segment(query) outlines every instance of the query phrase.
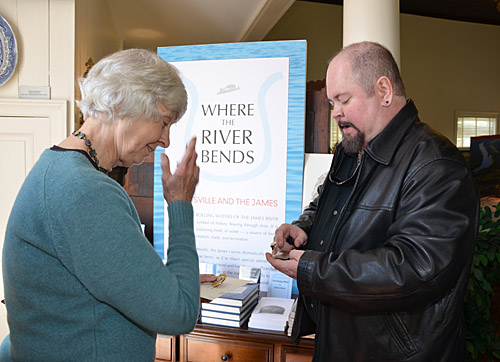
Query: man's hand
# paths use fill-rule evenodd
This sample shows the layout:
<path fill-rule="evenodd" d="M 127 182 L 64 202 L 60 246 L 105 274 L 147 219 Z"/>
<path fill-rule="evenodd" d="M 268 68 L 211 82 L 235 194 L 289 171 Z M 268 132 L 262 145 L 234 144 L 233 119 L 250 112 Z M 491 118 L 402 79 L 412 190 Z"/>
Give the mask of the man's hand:
<path fill-rule="evenodd" d="M 299 248 L 307 243 L 308 237 L 304 230 L 299 227 L 295 225 L 287 224 L 283 224 L 276 229 L 274 238 L 274 242 L 276 242 L 276 246 L 275 251 L 282 250 L 288 251 L 295 248 Z M 290 238 L 293 240 L 293 245 L 288 243 L 286 240 Z"/>
<path fill-rule="evenodd" d="M 276 229 L 273 241 L 274 247 L 272 253 L 266 253 L 266 258 L 271 265 L 277 270 L 289 276 L 294 279 L 297 279 L 298 262 L 304 251 L 295 249 L 300 247 L 306 244 L 308 237 L 304 230 L 297 226 L 289 224 L 283 224 Z M 289 260 L 280 260 L 272 256 L 280 251 L 289 251 Z M 293 245 L 286 241 L 288 239 L 293 240 Z"/>
<path fill-rule="evenodd" d="M 170 168 L 170 162 L 168 156 L 165 154 L 161 154 L 162 182 L 164 197 L 167 203 L 177 200 L 181 200 L 191 202 L 197 185 L 199 180 L 199 168 L 196 164 L 197 155 L 195 151 L 196 138 L 192 138 L 187 147 L 186 146 L 186 151 L 181 161 L 180 161 L 174 174 L 171 173 Z"/>
<path fill-rule="evenodd" d="M 300 258 L 304 252 L 303 250 L 292 250 L 289 255 L 291 259 L 287 260 L 274 259 L 271 253 L 266 253 L 266 258 L 269 263 L 277 270 L 287 275 L 296 280 L 297 276 L 298 263 Z"/>

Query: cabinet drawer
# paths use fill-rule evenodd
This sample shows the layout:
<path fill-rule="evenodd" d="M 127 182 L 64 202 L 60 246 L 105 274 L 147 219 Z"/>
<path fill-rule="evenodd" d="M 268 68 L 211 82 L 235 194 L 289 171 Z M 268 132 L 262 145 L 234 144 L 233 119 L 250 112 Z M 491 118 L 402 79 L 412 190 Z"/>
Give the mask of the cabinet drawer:
<path fill-rule="evenodd" d="M 180 361 L 185 362 L 219 362 L 225 360 L 231 362 L 269 362 L 273 361 L 273 344 L 259 343 L 234 339 L 226 339 L 203 337 L 188 335 L 182 335 L 181 340 Z"/>
<path fill-rule="evenodd" d="M 158 335 L 156 342 L 156 353 L 155 362 L 167 362 L 176 361 L 175 354 L 175 337 L 166 335 Z"/>
<path fill-rule="evenodd" d="M 281 362 L 311 362 L 313 354 L 313 348 L 301 347 L 289 345 L 281 345 Z"/>

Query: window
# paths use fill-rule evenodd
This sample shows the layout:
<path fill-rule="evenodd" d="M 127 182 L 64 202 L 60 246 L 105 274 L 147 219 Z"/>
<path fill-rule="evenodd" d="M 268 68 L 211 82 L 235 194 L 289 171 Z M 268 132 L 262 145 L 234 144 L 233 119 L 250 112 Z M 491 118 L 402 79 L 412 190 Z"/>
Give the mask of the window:
<path fill-rule="evenodd" d="M 497 134 L 498 126 L 498 113 L 476 112 L 456 112 L 456 146 L 459 148 L 470 148 L 470 137 L 493 135 Z"/>

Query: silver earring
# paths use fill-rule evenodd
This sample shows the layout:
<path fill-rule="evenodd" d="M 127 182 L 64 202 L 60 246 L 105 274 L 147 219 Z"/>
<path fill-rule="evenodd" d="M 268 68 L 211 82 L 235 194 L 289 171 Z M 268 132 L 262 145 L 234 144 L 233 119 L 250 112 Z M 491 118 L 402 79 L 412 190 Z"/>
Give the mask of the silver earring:
<path fill-rule="evenodd" d="M 388 106 L 390 102 L 389 101 L 389 100 L 386 100 L 385 102 Z"/>

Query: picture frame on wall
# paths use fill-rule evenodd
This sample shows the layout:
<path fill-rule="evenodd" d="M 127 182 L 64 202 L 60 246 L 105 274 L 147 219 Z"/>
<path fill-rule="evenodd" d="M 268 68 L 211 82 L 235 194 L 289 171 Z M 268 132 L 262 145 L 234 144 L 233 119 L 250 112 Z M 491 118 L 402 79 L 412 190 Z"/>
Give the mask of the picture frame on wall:
<path fill-rule="evenodd" d="M 500 133 L 499 135 L 475 137 L 471 137 L 470 156 L 470 169 L 474 179 L 479 189 L 481 198 L 487 197 L 496 198 L 500 198 Z"/>

